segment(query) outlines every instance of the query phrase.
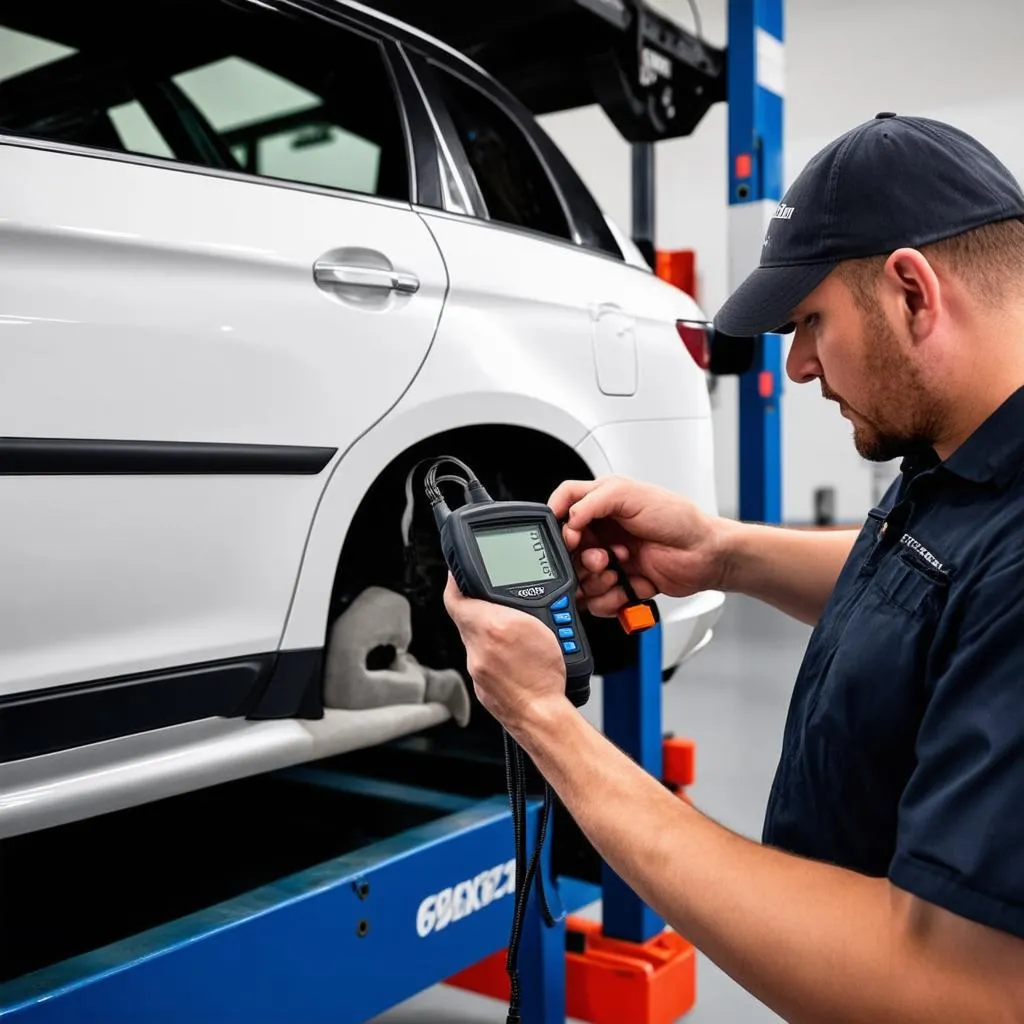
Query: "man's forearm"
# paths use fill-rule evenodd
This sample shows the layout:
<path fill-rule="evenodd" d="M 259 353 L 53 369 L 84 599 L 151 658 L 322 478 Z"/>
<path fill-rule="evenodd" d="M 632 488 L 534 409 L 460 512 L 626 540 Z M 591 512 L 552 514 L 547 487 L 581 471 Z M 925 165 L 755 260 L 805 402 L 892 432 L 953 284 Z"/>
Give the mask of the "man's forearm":
<path fill-rule="evenodd" d="M 744 523 L 729 523 L 723 527 L 723 542 L 728 550 L 725 589 L 759 599 L 812 626 L 818 621 L 857 535 L 857 530 L 805 530 Z"/>
<path fill-rule="evenodd" d="M 992 985 L 964 976 L 960 963 L 934 962 L 907 940 L 894 910 L 893 889 L 885 879 L 871 879 L 828 865 L 802 860 L 757 844 L 729 832 L 673 796 L 566 704 L 540 713 L 514 732 L 604 860 L 659 914 L 754 995 L 793 1024 L 887 1021 L 903 1024 L 937 1024 L 1009 1020 Z"/>

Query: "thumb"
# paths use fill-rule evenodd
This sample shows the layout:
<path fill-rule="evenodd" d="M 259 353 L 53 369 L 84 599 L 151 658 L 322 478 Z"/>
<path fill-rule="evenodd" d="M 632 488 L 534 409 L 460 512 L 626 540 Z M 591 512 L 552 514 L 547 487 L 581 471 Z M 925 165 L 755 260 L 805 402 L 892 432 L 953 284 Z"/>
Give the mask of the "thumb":
<path fill-rule="evenodd" d="M 571 506 L 568 513 L 567 528 L 579 536 L 595 520 L 611 518 L 621 520 L 636 514 L 637 509 L 632 507 L 631 496 L 632 489 L 628 482 L 615 478 L 610 478 L 601 482 Z"/>
<path fill-rule="evenodd" d="M 460 619 L 464 614 L 467 599 L 461 592 L 451 572 L 448 572 L 448 578 L 443 597 L 445 608 L 452 619 L 458 624 Z"/>

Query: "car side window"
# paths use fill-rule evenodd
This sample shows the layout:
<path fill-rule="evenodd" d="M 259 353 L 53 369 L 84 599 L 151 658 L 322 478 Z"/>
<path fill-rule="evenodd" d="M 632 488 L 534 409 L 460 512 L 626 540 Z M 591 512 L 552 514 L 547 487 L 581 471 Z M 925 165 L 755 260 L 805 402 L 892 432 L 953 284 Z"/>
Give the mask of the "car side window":
<path fill-rule="evenodd" d="M 444 103 L 454 124 L 486 205 L 490 219 L 570 240 L 572 236 L 567 217 L 550 178 L 526 135 L 513 119 L 486 95 L 444 67 L 434 64 L 433 70 Z"/>
<path fill-rule="evenodd" d="M 367 98 L 354 93 L 355 82 L 350 82 L 334 102 L 327 102 L 312 82 L 301 83 L 235 53 L 175 75 L 171 79 L 188 97 L 242 167 L 253 174 L 370 194 L 387 194 L 394 198 L 408 198 L 408 189 L 399 187 L 402 175 L 395 175 L 396 158 L 404 174 L 404 150 L 397 107 L 380 100 L 390 93 L 389 82 L 382 80 L 381 54 L 375 44 L 360 39 L 349 56 L 337 55 L 347 68 L 346 78 L 358 67 L 364 69 Z M 372 109 L 374 123 L 367 120 L 368 107 Z M 349 104 L 363 108 L 352 113 Z"/>
<path fill-rule="evenodd" d="M 48 19 L 35 0 L 15 0 L 0 13 L 0 54 L 13 56 L 0 73 L 0 131 L 116 151 L 160 157 L 263 177 L 403 200 L 410 198 L 408 157 L 401 112 L 380 43 L 351 30 L 318 22 L 308 25 L 264 9 L 245 11 L 216 2 L 184 3 L 170 14 L 189 12 L 187 17 L 161 19 L 161 32 L 151 33 L 152 51 L 112 55 L 109 41 L 114 19 L 104 12 L 126 10 L 122 4 L 88 4 L 95 12 L 94 25 L 77 21 L 62 35 L 62 19 Z M 140 6 L 161 8 L 163 0 Z"/>

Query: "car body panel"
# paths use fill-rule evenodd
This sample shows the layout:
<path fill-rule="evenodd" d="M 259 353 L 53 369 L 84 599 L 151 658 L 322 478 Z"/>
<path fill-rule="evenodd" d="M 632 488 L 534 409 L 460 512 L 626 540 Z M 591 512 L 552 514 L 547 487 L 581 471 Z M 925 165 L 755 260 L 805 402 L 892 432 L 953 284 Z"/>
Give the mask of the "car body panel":
<path fill-rule="evenodd" d="M 445 256 L 452 283 L 433 347 L 419 375 L 388 416 L 344 456 L 325 491 L 310 536 L 282 644 L 285 649 L 301 648 L 322 640 L 337 555 L 360 502 L 382 467 L 420 440 L 467 425 L 516 424 L 544 433 L 572 449 L 609 424 L 647 424 L 640 448 L 608 439 L 613 457 L 603 456 L 604 470 L 660 481 L 714 509 L 713 475 L 703 455 L 692 454 L 711 437 L 709 399 L 702 374 L 679 339 L 674 326 L 682 298 L 695 307 L 690 299 L 658 278 L 598 255 L 533 235 L 421 209 Z M 630 396 L 606 395 L 596 385 L 594 338 L 596 312 L 615 298 L 617 307 L 631 316 L 638 354 L 638 386 Z"/>
<path fill-rule="evenodd" d="M 0 164 L 0 415 L 6 437 L 348 447 L 402 396 L 430 349 L 447 286 L 445 266 L 430 232 L 410 208 L 259 182 L 240 181 L 56 150 L 4 144 Z M 277 648 L 324 475 L 162 475 L 157 465 L 152 475 L 0 475 L 6 541 L 0 548 L 0 694 Z M 326 292 L 313 281 L 313 263 L 342 246 L 378 253 L 420 280 L 417 294 L 381 297 Z"/>

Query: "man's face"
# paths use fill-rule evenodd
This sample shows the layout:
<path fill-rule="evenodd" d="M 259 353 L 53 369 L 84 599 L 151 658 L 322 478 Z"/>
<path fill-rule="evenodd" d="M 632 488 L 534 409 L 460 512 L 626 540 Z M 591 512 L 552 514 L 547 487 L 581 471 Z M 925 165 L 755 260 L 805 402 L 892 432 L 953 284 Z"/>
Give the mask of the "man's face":
<path fill-rule="evenodd" d="M 794 312 L 795 333 L 787 362 L 787 374 L 797 384 L 819 380 L 824 398 L 837 402 L 842 415 L 852 423 L 855 447 L 863 458 L 880 462 L 902 457 L 934 443 L 940 418 L 937 400 L 930 395 L 907 338 L 902 336 L 877 303 L 866 311 L 856 303 L 848 285 L 834 272 Z"/>

